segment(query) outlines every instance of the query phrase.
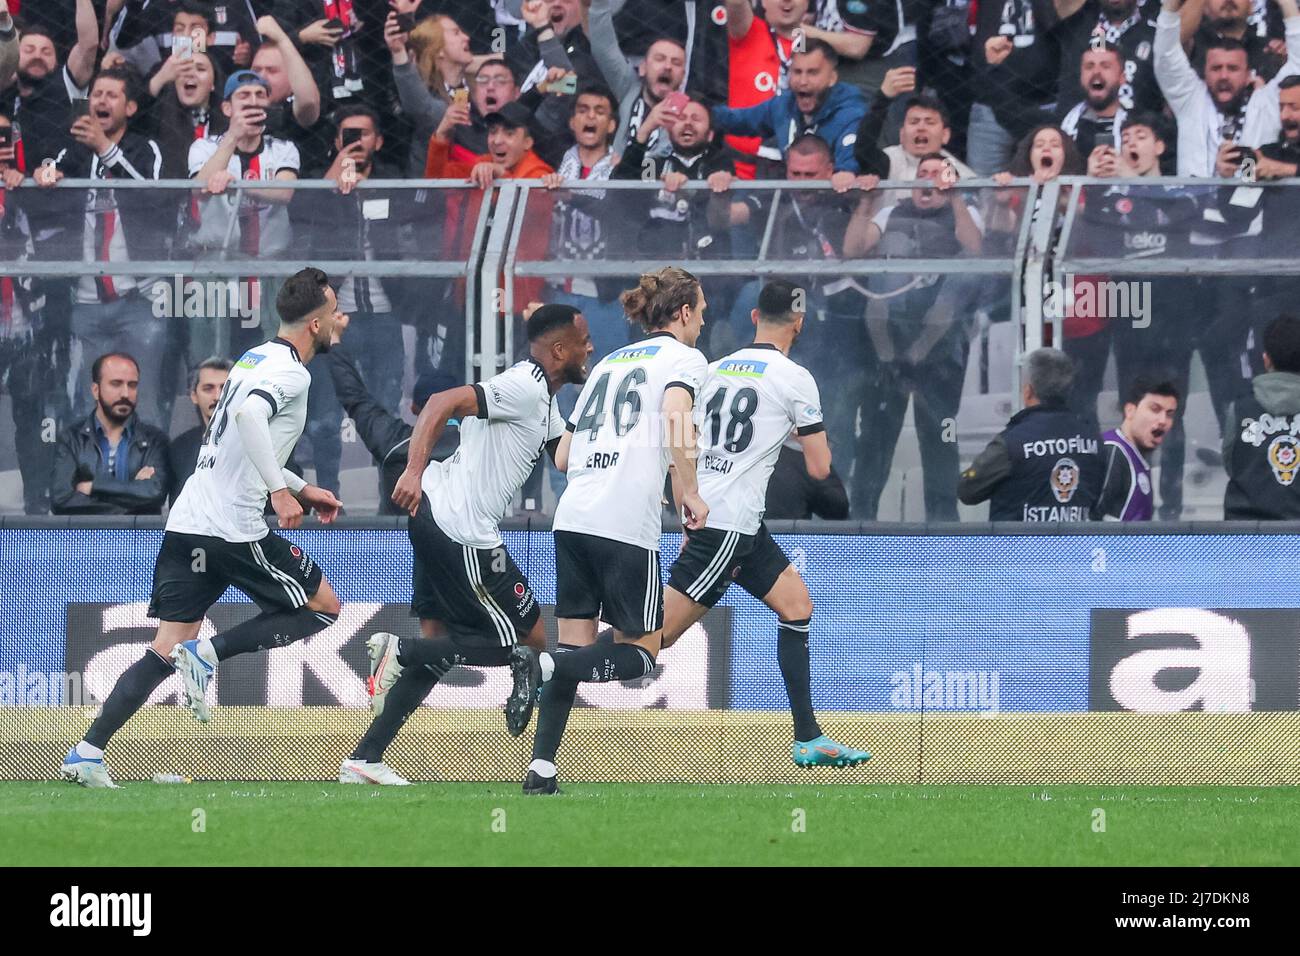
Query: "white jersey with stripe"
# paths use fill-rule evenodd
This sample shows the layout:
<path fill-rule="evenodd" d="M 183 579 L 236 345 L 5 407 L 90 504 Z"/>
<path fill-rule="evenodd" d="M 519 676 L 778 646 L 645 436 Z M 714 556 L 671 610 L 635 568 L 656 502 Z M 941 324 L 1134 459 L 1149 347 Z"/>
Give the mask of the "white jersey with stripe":
<path fill-rule="evenodd" d="M 517 492 L 527 478 L 549 442 L 561 438 L 565 424 L 554 404 L 544 369 L 530 357 L 487 381 L 473 385 L 478 398 L 478 416 L 460 421 L 460 443 L 456 452 L 444 462 L 431 462 L 422 475 L 422 488 L 428 497 L 434 519 L 445 534 L 457 543 L 476 548 L 494 548 L 503 544 L 498 525 Z"/>
<path fill-rule="evenodd" d="M 793 430 L 802 436 L 824 431 L 819 390 L 811 374 L 771 344 L 756 344 L 741 349 L 710 365 L 707 380 L 696 404 L 699 450 L 697 470 L 701 496 L 710 508 L 705 526 L 750 535 L 757 533 L 765 510 L 767 487 L 781 448 Z"/>
<path fill-rule="evenodd" d="M 173 505 L 166 524 L 167 531 L 218 537 L 230 542 L 258 541 L 269 531 L 263 516 L 270 491 L 246 453 L 233 417 L 246 401 L 264 402 L 271 407 L 270 436 L 278 464 L 283 467 L 302 434 L 306 420 L 308 393 L 311 377 L 294 346 L 278 338 L 247 351 L 232 368 L 199 449 L 196 466 Z"/>
<path fill-rule="evenodd" d="M 557 506 L 553 529 L 589 534 L 657 551 L 660 537 L 663 488 L 671 458 L 667 442 L 669 428 L 662 411 L 665 394 L 672 387 L 684 387 L 693 399 L 705 379 L 708 361 L 698 349 L 685 345 L 665 330 L 624 347 L 603 358 L 592 371 L 566 428 L 574 432 L 568 458 L 568 484 Z"/>

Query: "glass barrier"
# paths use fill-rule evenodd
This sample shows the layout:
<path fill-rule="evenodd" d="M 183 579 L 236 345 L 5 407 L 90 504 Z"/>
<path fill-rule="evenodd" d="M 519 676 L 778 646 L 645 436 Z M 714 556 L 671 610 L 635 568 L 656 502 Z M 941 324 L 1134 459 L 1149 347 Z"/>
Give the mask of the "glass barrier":
<path fill-rule="evenodd" d="M 53 190 L 25 186 L 8 194 L 0 236 L 9 275 L 0 277 L 0 511 L 41 513 L 50 507 L 50 476 L 61 430 L 91 421 L 94 359 L 118 349 L 139 361 L 138 416 L 178 439 L 203 421 L 191 390 L 207 357 L 232 359 L 275 333 L 275 294 L 283 278 L 310 262 L 328 271 L 350 320 L 341 348 L 315 363 L 311 417 L 296 460 L 316 481 L 337 487 L 354 513 L 385 512 L 383 424 L 409 427 L 414 404 L 430 392 L 482 377 L 523 355 L 522 312 L 531 301 L 567 302 L 583 309 L 599 356 L 635 339 L 617 299 L 640 272 L 677 262 L 701 277 L 708 304 L 702 349 L 712 361 L 750 342 L 758 293 L 767 277 L 787 278 L 809 294 L 805 327 L 791 355 L 818 380 L 838 481 L 811 515 L 867 521 L 979 520 L 990 506 L 959 504 L 956 478 L 1020 406 L 1017 365 L 1028 315 L 1040 311 L 1047 341 L 1061 345 L 1076 365 L 1072 406 L 1099 431 L 1119 425 L 1125 391 L 1138 376 L 1172 381 L 1181 397 L 1177 417 L 1148 450 L 1157 518 L 1216 519 L 1223 515 L 1222 435 L 1229 405 L 1262 367 L 1262 328 L 1293 301 L 1300 268 L 1288 263 L 1291 185 L 1121 184 L 1064 179 L 1050 221 L 1042 220 L 1048 189 L 963 183 L 947 190 L 896 182 L 838 194 L 825 183 L 732 182 L 724 192 L 691 182 L 670 194 L 660 183 L 604 182 L 547 189 L 538 181 L 503 182 L 485 193 L 460 181 L 369 184 L 344 197 L 326 183 L 300 183 L 284 197 L 236 184 L 227 197 L 197 194 L 187 182 L 150 186 L 66 183 Z M 564 480 L 538 471 L 517 502 L 528 511 L 550 511 Z M 1043 237 L 1042 290 L 1029 289 L 1038 233 Z M 561 393 L 566 414 L 577 395 Z"/>

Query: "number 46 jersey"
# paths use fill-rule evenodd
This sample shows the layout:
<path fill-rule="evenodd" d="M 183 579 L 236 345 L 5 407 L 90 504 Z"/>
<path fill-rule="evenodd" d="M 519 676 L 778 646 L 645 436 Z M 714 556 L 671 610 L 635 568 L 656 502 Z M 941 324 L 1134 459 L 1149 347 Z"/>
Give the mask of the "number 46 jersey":
<path fill-rule="evenodd" d="M 706 376 L 707 361 L 700 351 L 682 343 L 666 331 L 614 351 L 599 362 L 589 376 L 566 428 L 573 433 L 568 458 L 568 483 L 555 512 L 554 530 L 583 533 L 657 551 L 661 534 L 662 495 L 670 458 L 666 437 L 671 426 L 661 413 L 666 390 L 678 385 L 695 397 Z"/>
<path fill-rule="evenodd" d="M 811 374 L 771 344 L 750 345 L 709 366 L 707 379 L 695 406 L 700 454 L 697 469 L 701 497 L 709 506 L 707 527 L 753 535 L 758 532 L 764 512 L 767 487 L 781 448 L 793 429 L 802 436 L 824 431 L 819 390 Z"/>

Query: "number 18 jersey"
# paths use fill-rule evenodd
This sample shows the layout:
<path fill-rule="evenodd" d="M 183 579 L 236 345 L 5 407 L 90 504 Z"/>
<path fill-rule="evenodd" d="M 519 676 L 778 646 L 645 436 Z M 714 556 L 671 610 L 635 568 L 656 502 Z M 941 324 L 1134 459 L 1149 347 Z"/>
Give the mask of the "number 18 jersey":
<path fill-rule="evenodd" d="M 665 421 L 662 409 L 665 393 L 672 386 L 684 387 L 693 398 L 705 380 L 708 362 L 700 351 L 682 343 L 665 331 L 619 349 L 602 359 L 592 371 L 566 428 L 573 433 L 568 458 L 568 484 L 559 502 L 553 524 L 555 530 L 589 534 L 657 551 L 661 534 L 662 493 L 671 455 L 666 440 L 671 424 Z"/>
<path fill-rule="evenodd" d="M 811 374 L 775 347 L 766 343 L 747 346 L 712 364 L 695 408 L 700 453 L 697 468 L 701 496 L 710 508 L 706 526 L 751 535 L 757 533 L 763 517 L 768 483 L 782 446 L 793 430 L 804 436 L 824 430 L 818 387 Z"/>

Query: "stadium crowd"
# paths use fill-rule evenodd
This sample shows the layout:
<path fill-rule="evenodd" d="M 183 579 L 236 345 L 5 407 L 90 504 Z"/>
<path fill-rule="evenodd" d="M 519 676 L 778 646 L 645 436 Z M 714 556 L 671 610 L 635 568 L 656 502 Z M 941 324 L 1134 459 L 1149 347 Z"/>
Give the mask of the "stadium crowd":
<path fill-rule="evenodd" d="M 1291 189 L 1245 190 L 1244 182 L 1295 176 L 1300 162 L 1300 13 L 1294 0 L 748 0 L 0 0 L 0 246 L 5 261 L 98 263 L 99 276 L 0 276 L 0 375 L 12 404 L 14 439 L 27 513 L 158 514 L 189 472 L 230 363 L 274 329 L 275 278 L 257 276 L 256 260 L 384 262 L 467 259 L 486 186 L 508 179 L 542 180 L 547 191 L 527 212 L 518 251 L 520 261 L 692 260 L 802 259 L 1009 257 L 1028 217 L 1075 215 L 1073 251 L 1097 258 L 1288 255 L 1298 222 Z M 1009 282 L 971 275 L 827 274 L 788 277 L 808 292 L 808 328 L 793 354 L 819 380 L 837 475 L 829 487 L 809 488 L 794 450 L 778 474 L 770 514 L 875 520 L 909 403 L 918 434 L 927 520 L 957 520 L 962 463 L 951 431 L 962 401 L 977 314 L 996 322 L 1010 319 Z M 1264 370 L 1263 330 L 1296 297 L 1293 277 L 1152 278 L 1142 321 L 1101 312 L 1069 315 L 1052 329 L 1072 371 L 1064 403 L 1092 435 L 1118 417 L 1097 405 L 1112 352 L 1125 408 L 1150 395 L 1187 396 L 1194 352 L 1200 355 L 1220 433 L 1233 432 L 1229 411 Z M 403 371 L 413 366 L 413 405 L 465 378 L 464 280 L 336 274 L 340 308 L 352 317 L 344 343 L 315 366 L 304 449 L 319 486 L 338 493 L 343 441 L 351 433 L 367 444 L 382 479 L 403 439 Z M 598 357 L 633 338 L 617 300 L 629 277 L 593 275 L 518 280 L 513 300 L 570 303 L 587 317 Z M 709 312 L 702 348 L 713 359 L 747 341 L 760 284 L 742 276 L 705 278 Z M 1086 186 L 1073 210 L 1029 208 L 1010 178 L 1151 177 L 1151 187 Z M 128 274 L 127 263 L 235 262 L 197 313 L 184 307 L 189 280 Z M 1159 518 L 1181 514 L 1185 444 L 1181 409 L 1160 428 Z M 54 189 L 60 180 L 194 180 L 193 189 Z M 467 178 L 474 190 L 375 188 L 376 181 Z M 754 179 L 829 183 L 782 193 L 745 188 Z M 659 190 L 576 187 L 582 181 L 652 180 Z M 1168 175 L 1219 179 L 1203 187 L 1161 186 Z M 287 180 L 331 180 L 330 189 L 284 189 Z M 961 189 L 974 177 L 998 179 L 1001 188 Z M 1075 294 L 1109 276 L 1073 276 Z M 911 190 L 879 190 L 880 180 L 917 182 Z M 231 190 L 235 179 L 267 182 L 260 190 Z"/>

